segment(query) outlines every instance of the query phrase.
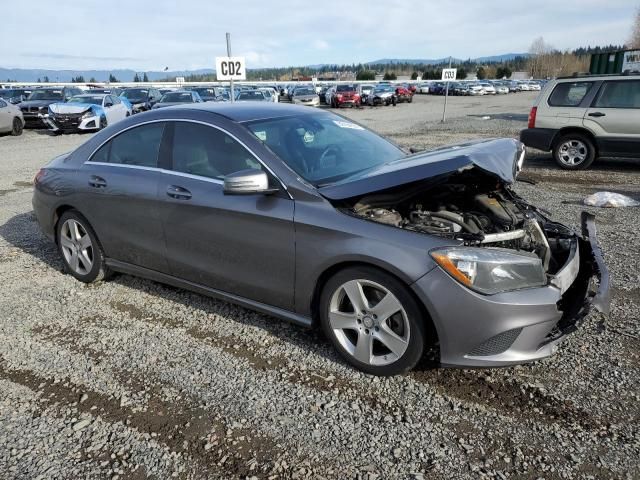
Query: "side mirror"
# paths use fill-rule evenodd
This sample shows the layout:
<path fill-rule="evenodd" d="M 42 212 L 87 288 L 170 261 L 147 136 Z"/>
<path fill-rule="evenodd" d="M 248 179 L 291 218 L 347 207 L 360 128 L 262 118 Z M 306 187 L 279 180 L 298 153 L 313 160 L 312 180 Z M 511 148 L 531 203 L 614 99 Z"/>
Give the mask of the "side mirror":
<path fill-rule="evenodd" d="M 110 102 L 106 102 L 108 103 L 105 103 L 105 107 L 112 107 L 113 105 L 114 104 Z"/>
<path fill-rule="evenodd" d="M 263 194 L 271 194 L 277 192 L 278 189 L 269 188 L 269 180 L 266 172 L 255 169 L 248 169 L 233 173 L 224 177 L 224 186 L 223 190 L 225 195 L 240 195 Z"/>

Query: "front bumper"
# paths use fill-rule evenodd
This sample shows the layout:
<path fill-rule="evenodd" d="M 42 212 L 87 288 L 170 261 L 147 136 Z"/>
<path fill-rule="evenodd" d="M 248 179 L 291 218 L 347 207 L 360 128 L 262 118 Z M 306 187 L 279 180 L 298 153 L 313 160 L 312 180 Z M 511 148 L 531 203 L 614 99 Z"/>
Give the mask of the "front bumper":
<path fill-rule="evenodd" d="M 41 128 L 47 126 L 42 120 L 42 114 L 38 112 L 26 112 L 22 111 L 23 115 L 24 123 L 25 128 Z"/>
<path fill-rule="evenodd" d="M 95 116 L 84 118 L 80 115 L 73 114 L 75 115 L 44 115 L 41 120 L 51 131 L 58 132 L 94 131 L 99 129 L 99 117 Z"/>
<path fill-rule="evenodd" d="M 552 355 L 557 349 L 560 342 L 577 328 L 593 307 L 605 314 L 609 313 L 609 274 L 597 243 L 594 216 L 583 212 L 582 219 L 582 234 L 575 237 L 579 259 L 575 264 L 573 273 L 561 269 L 556 278 L 564 271 L 564 285 L 552 278 L 548 286 L 490 295 L 482 295 L 467 289 L 438 267 L 432 270 L 412 285 L 413 290 L 423 302 L 431 316 L 439 337 L 440 361 L 443 366 L 497 367 L 530 362 Z"/>

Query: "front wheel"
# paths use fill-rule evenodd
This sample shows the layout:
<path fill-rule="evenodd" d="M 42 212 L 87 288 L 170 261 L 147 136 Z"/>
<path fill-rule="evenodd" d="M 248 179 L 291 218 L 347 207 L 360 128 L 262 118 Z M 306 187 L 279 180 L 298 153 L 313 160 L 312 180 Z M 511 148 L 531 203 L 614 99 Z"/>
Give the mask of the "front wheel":
<path fill-rule="evenodd" d="M 424 351 L 425 331 L 421 311 L 417 302 L 401 282 L 385 272 L 369 267 L 353 267 L 340 271 L 329 280 L 323 289 L 320 301 L 320 318 L 324 332 L 344 359 L 358 369 L 366 373 L 383 376 L 399 374 L 410 370 L 418 363 Z"/>
<path fill-rule="evenodd" d="M 579 170 L 588 168 L 592 164 L 596 157 L 596 151 L 593 143 L 586 135 L 577 134 L 568 134 L 561 137 L 555 144 L 553 150 L 553 155 L 556 162 L 561 168 L 568 170 Z"/>
<path fill-rule="evenodd" d="M 13 120 L 12 125 L 11 135 L 15 136 L 19 136 L 22 135 L 24 126 L 22 121 L 17 117 L 16 116 Z"/>
<path fill-rule="evenodd" d="M 101 130 L 107 127 L 108 124 L 107 121 L 106 117 L 102 116 L 99 121 L 99 130 Z"/>
<path fill-rule="evenodd" d="M 104 260 L 104 254 L 94 231 L 85 218 L 78 212 L 74 210 L 69 210 L 62 215 L 57 224 L 56 235 L 57 244 L 64 263 L 65 271 L 84 283 L 90 283 L 99 281 L 107 277 L 109 272 Z"/>

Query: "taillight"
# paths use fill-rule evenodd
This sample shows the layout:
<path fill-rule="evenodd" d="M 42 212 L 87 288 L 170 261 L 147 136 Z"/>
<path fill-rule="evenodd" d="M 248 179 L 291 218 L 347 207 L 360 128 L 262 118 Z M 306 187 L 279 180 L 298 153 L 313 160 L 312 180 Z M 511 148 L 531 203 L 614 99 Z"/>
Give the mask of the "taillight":
<path fill-rule="evenodd" d="M 40 181 L 44 176 L 45 172 L 44 169 L 40 169 L 35 176 L 33 181 L 34 185 L 40 182 Z"/>
<path fill-rule="evenodd" d="M 528 128 L 535 128 L 536 117 L 537 113 L 537 107 L 535 106 L 531 108 L 528 118 Z"/>

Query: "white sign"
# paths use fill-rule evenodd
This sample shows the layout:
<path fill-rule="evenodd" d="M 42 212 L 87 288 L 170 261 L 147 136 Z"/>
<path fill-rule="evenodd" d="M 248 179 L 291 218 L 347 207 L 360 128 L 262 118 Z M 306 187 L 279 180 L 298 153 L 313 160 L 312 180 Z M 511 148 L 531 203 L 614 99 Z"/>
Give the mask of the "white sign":
<path fill-rule="evenodd" d="M 451 81 L 456 79 L 457 73 L 457 68 L 448 68 L 442 70 L 442 76 L 441 80 L 446 81 Z"/>
<path fill-rule="evenodd" d="M 216 57 L 216 74 L 217 80 L 246 80 L 246 72 L 245 57 Z"/>
<path fill-rule="evenodd" d="M 624 52 L 622 70 L 623 73 L 625 70 L 636 71 L 640 71 L 640 50 L 635 50 Z"/>
<path fill-rule="evenodd" d="M 179 86 L 180 85 L 184 84 L 185 80 L 185 77 L 176 77 L 176 82 Z"/>

